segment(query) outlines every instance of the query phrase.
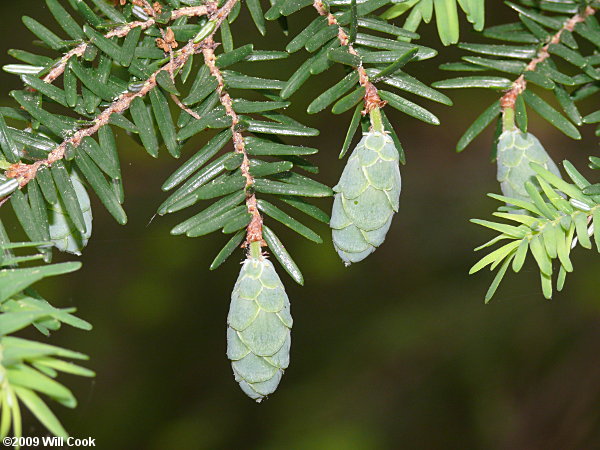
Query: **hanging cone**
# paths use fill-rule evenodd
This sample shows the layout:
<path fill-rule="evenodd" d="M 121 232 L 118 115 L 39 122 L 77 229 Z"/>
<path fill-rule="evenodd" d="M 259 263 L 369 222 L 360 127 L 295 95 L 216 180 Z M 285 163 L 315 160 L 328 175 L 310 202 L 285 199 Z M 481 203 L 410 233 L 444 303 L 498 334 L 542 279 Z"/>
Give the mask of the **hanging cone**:
<path fill-rule="evenodd" d="M 333 242 L 337 252 L 346 265 L 363 260 L 383 243 L 390 226 L 394 213 L 398 211 L 401 186 L 401 178 L 399 168 L 399 155 L 391 137 L 384 133 L 372 130 L 364 136 L 350 156 L 339 182 L 334 188 L 335 196 L 330 225 L 332 229 Z"/>
<path fill-rule="evenodd" d="M 228 318 L 227 341 L 227 356 L 231 360 L 235 378 L 244 392 L 250 397 L 258 402 L 276 390 L 284 372 L 288 366 L 291 341 L 291 329 L 293 321 L 290 312 L 290 304 L 283 285 L 270 261 L 262 256 L 254 257 L 250 255 L 243 264 L 232 294 Z"/>

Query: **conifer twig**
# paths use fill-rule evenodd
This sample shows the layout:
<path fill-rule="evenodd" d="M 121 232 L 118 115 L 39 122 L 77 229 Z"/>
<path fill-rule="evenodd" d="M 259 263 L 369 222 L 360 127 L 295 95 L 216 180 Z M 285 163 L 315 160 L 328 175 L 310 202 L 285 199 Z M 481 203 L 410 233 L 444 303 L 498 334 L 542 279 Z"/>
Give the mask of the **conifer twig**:
<path fill-rule="evenodd" d="M 31 164 L 15 163 L 8 168 L 5 174 L 8 178 L 16 178 L 19 182 L 20 187 L 23 187 L 36 177 L 37 171 L 44 166 L 50 166 L 57 161 L 62 160 L 65 156 L 67 149 L 71 146 L 76 148 L 80 145 L 83 139 L 94 135 L 104 126 L 108 124 L 113 114 L 120 114 L 128 110 L 135 98 L 142 98 L 157 86 L 157 76 L 162 72 L 170 73 L 181 69 L 192 55 L 198 52 L 209 42 L 213 42 L 212 37 L 220 27 L 223 22 L 231 12 L 238 0 L 228 0 L 221 9 L 216 10 L 216 3 L 212 2 L 204 6 L 207 11 L 215 11 L 208 15 L 215 25 L 212 30 L 205 38 L 198 42 L 191 40 L 182 48 L 173 54 L 173 58 L 167 63 L 152 74 L 144 83 L 140 90 L 136 92 L 126 92 L 122 94 L 107 108 L 94 119 L 94 124 L 88 127 L 77 131 L 51 151 L 46 159 L 40 160 Z"/>
<path fill-rule="evenodd" d="M 246 204 L 248 209 L 248 213 L 251 214 L 251 221 L 247 227 L 247 231 L 246 240 L 244 244 L 246 246 L 254 242 L 259 242 L 261 246 L 266 246 L 266 242 L 263 239 L 262 230 L 263 220 L 261 215 L 258 210 L 257 201 L 255 194 L 251 189 L 254 183 L 254 179 L 250 173 L 250 162 L 243 138 L 242 134 L 239 130 L 239 118 L 233 107 L 232 100 L 229 94 L 225 89 L 224 79 L 222 74 L 216 64 L 216 57 L 213 50 L 219 45 L 210 38 L 205 41 L 202 50 L 205 62 L 211 74 L 217 81 L 217 91 L 219 94 L 220 102 L 225 109 L 226 113 L 231 119 L 231 127 L 233 144 L 236 153 L 243 155 L 243 159 L 240 169 L 246 181 Z"/>
<path fill-rule="evenodd" d="M 563 26 L 555 33 L 543 47 L 539 49 L 535 56 L 527 65 L 523 73 L 513 82 L 512 86 L 503 96 L 500 101 L 501 107 L 504 112 L 508 109 L 514 110 L 516 99 L 527 89 L 527 81 L 525 78 L 525 72 L 534 71 L 538 65 L 542 63 L 550 57 L 549 47 L 552 45 L 560 43 L 561 36 L 565 31 L 573 32 L 577 24 L 585 21 L 590 16 L 594 15 L 597 10 L 591 6 L 587 6 L 585 10 L 581 13 L 576 14 L 565 22 Z"/>
<path fill-rule="evenodd" d="M 173 101 L 180 109 L 184 111 L 195 119 L 198 120 L 202 117 L 191 109 L 185 106 L 176 94 L 171 94 L 170 96 Z"/>
<path fill-rule="evenodd" d="M 378 90 L 370 80 L 364 68 L 361 63 L 356 69 L 359 76 L 359 84 L 365 88 L 364 102 L 365 108 L 362 113 L 366 115 L 376 108 L 382 108 L 387 102 L 384 101 L 379 97 Z M 314 0 L 313 6 L 320 15 L 326 17 L 329 26 L 338 26 L 338 39 L 341 45 L 348 48 L 348 52 L 353 55 L 359 56 L 349 39 L 349 37 L 343 28 L 339 24 L 335 16 L 329 12 L 321 0 Z"/>
<path fill-rule="evenodd" d="M 90 43 L 84 42 L 65 54 L 42 80 L 50 84 L 63 74 L 70 59 L 83 56 Z M 191 17 L 211 15 L 217 10 L 216 2 L 207 2 L 205 5 L 182 8 L 172 11 L 170 20 L 173 21 L 182 17 Z M 132 22 L 114 29 L 103 36 L 108 39 L 115 37 L 125 37 L 134 29 L 138 27 L 145 30 L 156 24 L 156 19 L 152 17 L 145 21 L 138 21 Z"/>

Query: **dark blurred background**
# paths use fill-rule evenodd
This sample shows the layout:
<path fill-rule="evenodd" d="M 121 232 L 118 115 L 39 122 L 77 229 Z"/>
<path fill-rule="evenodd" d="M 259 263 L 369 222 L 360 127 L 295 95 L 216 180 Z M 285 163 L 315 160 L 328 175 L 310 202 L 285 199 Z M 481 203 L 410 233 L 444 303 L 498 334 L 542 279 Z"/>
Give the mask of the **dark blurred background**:
<path fill-rule="evenodd" d="M 484 194 L 498 191 L 494 165 L 490 164 L 491 136 L 489 131 L 459 156 L 453 146 L 467 126 L 495 98 L 492 92 L 449 92 L 457 106 L 450 108 L 421 101 L 439 116 L 443 125 L 435 127 L 389 112 L 404 145 L 409 163 L 401 168 L 403 179 L 401 207 L 384 246 L 362 263 L 345 269 L 333 250 L 326 225 L 318 228 L 326 243 L 317 246 L 274 225 L 305 274 L 306 285 L 300 288 L 279 269 L 291 299 L 294 318 L 292 362 L 276 394 L 260 405 L 245 397 L 234 381 L 225 354 L 225 323 L 230 294 L 243 255 L 240 251 L 218 271 L 209 273 L 208 266 L 226 238 L 218 234 L 195 240 L 169 236 L 169 229 L 190 213 L 150 220 L 165 196 L 159 186 L 179 164 L 164 152 L 156 162 L 125 134 L 120 136 L 129 222 L 124 229 L 115 224 L 95 198 L 94 235 L 82 258 L 85 267 L 80 272 L 42 283 L 39 290 L 57 306 L 77 306 L 80 315 L 95 325 L 90 333 L 66 328 L 53 335 L 49 341 L 92 355 L 88 365 L 98 373 L 93 381 L 66 376 L 62 379 L 75 390 L 81 404 L 73 411 L 51 404 L 73 437 L 93 436 L 101 449 L 414 449 L 600 449 L 600 338 L 599 255 L 578 248 L 574 253 L 575 273 L 569 276 L 565 290 L 548 302 L 541 296 L 538 273 L 531 260 L 519 275 L 509 274 L 491 304 L 483 305 L 483 297 L 493 275 L 486 271 L 470 278 L 466 273 L 479 256 L 471 250 L 494 234 L 467 222 L 472 217 L 488 218 L 498 205 Z M 305 143 L 319 148 L 320 180 L 333 186 L 345 163 L 336 159 L 350 117 L 325 114 L 306 117 L 302 110 L 315 95 L 338 78 L 342 71 L 337 67 L 314 79 L 296 97 L 295 117 L 322 130 L 321 136 Z M 10 47 L 33 50 L 32 37 L 18 19 L 29 14 L 59 32 L 42 0 L 17 2 L 0 1 L 2 64 L 13 62 L 5 53 Z M 573 142 L 545 123 L 533 118 L 530 126 L 557 162 L 567 157 L 583 169 L 587 155 L 598 153 L 597 140 L 588 129 L 582 142 Z M 460 57 L 459 50 L 441 48 L 433 25 L 421 28 L 424 44 L 443 50 L 436 60 L 410 66 L 406 71 L 428 82 L 453 75 L 436 71 L 437 64 Z M 234 28 L 236 43 L 257 42 L 256 48 L 281 49 L 286 41 L 275 23 L 269 23 L 268 38 L 258 38 L 245 11 Z M 286 63 L 273 63 L 261 72 L 285 80 L 301 62 L 297 54 Z M 515 20 L 511 11 L 499 2 L 488 2 L 487 23 L 494 24 Z M 2 104 L 8 104 L 8 91 L 21 87 L 17 77 L 1 73 Z M 314 15 L 310 9 L 291 20 L 291 36 Z M 43 428 L 30 419 L 23 434 L 41 435 Z M 200 147 L 202 140 L 186 145 L 183 161 Z M 479 39 L 463 21 L 462 40 Z M 7 218 L 12 238 L 20 236 L 18 228 Z M 319 204 L 329 210 L 330 199 Z"/>

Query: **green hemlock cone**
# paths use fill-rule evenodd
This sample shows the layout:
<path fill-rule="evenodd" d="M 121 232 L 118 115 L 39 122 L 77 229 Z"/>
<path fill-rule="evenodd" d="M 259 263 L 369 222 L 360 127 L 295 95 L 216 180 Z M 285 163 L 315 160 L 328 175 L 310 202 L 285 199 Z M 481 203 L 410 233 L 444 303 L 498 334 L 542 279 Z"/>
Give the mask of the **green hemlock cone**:
<path fill-rule="evenodd" d="M 291 343 L 291 329 L 293 322 L 290 312 L 290 303 L 283 285 L 270 261 L 261 256 L 257 258 L 250 257 L 244 262 L 233 291 L 228 317 L 227 342 L 227 356 L 231 360 L 235 378 L 244 392 L 250 397 L 258 402 L 276 390 L 284 372 L 289 364 L 289 355 Z"/>
<path fill-rule="evenodd" d="M 342 174 L 340 181 L 334 188 L 335 196 L 330 225 L 332 229 L 333 243 L 337 252 L 346 265 L 363 260 L 382 244 L 390 227 L 394 213 L 398 211 L 401 188 L 401 179 L 399 167 L 399 155 L 391 137 L 384 133 L 373 131 L 366 134 L 352 153 Z"/>
<path fill-rule="evenodd" d="M 530 163 L 535 162 L 559 177 L 561 177 L 559 170 L 538 139 L 531 134 L 516 129 L 503 132 L 500 136 L 497 149 L 497 179 L 500 183 L 502 192 L 505 196 L 523 200 L 531 200 L 525 188 L 525 182 L 535 180 L 536 172 L 530 167 Z"/>
<path fill-rule="evenodd" d="M 83 234 L 78 231 L 66 210 L 62 199 L 59 197 L 59 202 L 54 205 L 48 205 L 49 227 L 49 231 L 51 239 L 55 247 L 61 251 L 71 253 L 77 255 L 81 255 L 81 251 L 87 244 L 92 232 L 92 213 L 90 199 L 88 194 L 81 180 L 75 171 L 71 171 L 70 176 L 78 201 L 82 211 L 87 232 Z"/>

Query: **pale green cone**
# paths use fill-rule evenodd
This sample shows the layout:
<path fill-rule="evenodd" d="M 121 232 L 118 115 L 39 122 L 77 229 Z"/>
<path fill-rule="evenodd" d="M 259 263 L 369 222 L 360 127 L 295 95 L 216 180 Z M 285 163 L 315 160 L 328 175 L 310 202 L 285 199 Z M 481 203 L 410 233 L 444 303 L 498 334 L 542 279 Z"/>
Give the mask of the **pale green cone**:
<path fill-rule="evenodd" d="M 88 194 L 83 184 L 76 171 L 70 170 L 70 177 L 80 206 L 83 214 L 86 230 L 83 234 L 77 230 L 65 208 L 63 201 L 59 195 L 59 200 L 57 204 L 47 206 L 48 210 L 49 224 L 49 233 L 54 246 L 61 251 L 81 255 L 81 251 L 87 244 L 92 232 L 92 213 L 90 199 Z"/>
<path fill-rule="evenodd" d="M 536 172 L 530 167 L 530 163 L 535 162 L 559 177 L 561 177 L 559 170 L 538 139 L 530 133 L 524 133 L 518 129 L 505 131 L 500 135 L 497 148 L 497 179 L 500 183 L 502 192 L 505 196 L 523 200 L 531 200 L 525 188 L 525 182 L 530 181 L 535 182 Z"/>
<path fill-rule="evenodd" d="M 338 184 L 333 188 L 336 193 L 330 222 L 334 246 L 337 252 L 346 265 L 363 260 L 383 243 L 390 226 L 394 213 L 398 211 L 401 188 L 401 181 L 398 152 L 390 136 L 377 130 L 365 134 L 349 158 Z"/>
<path fill-rule="evenodd" d="M 291 343 L 291 329 L 293 321 L 290 312 L 290 303 L 283 286 L 271 262 L 262 256 L 256 257 L 249 256 L 244 262 L 232 294 L 228 317 L 227 342 L 227 356 L 231 360 L 235 379 L 246 394 L 258 402 L 276 390 L 284 372 L 289 364 L 289 355 Z"/>

